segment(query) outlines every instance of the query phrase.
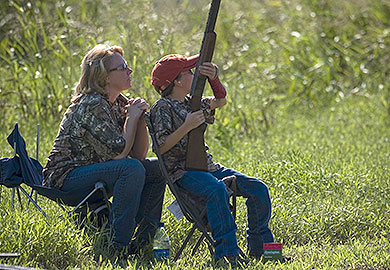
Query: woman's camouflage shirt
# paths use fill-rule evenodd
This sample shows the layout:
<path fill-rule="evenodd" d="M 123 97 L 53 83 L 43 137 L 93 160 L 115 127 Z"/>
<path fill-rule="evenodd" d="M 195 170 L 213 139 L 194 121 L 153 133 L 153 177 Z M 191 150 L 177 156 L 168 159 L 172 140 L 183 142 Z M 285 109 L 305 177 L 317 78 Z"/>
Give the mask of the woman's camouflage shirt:
<path fill-rule="evenodd" d="M 60 188 L 63 184 L 64 180 L 71 171 L 77 167 L 84 166 L 111 160 L 123 151 L 126 142 L 122 135 L 122 131 L 125 117 L 125 106 L 129 101 L 121 94 L 112 105 L 105 97 L 97 93 L 85 94 L 78 103 L 70 105 L 65 113 L 52 149 L 49 154 L 48 161 L 43 171 L 44 178 L 43 185 Z"/>

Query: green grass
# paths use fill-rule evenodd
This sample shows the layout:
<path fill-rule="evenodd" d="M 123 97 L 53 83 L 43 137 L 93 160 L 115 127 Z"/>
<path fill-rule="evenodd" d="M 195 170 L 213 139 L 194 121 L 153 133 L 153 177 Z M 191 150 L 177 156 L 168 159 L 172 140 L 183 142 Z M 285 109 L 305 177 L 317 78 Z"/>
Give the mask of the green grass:
<path fill-rule="evenodd" d="M 208 128 L 206 139 L 216 160 L 225 165 L 262 179 L 269 187 L 273 208 L 270 225 L 285 254 L 294 255 L 294 260 L 290 264 L 266 263 L 251 260 L 249 269 L 387 269 L 390 265 L 390 174 L 388 165 L 390 161 L 390 96 L 388 67 L 390 52 L 390 4 L 384 0 L 338 1 L 334 0 L 244 1 L 240 2 L 223 0 L 217 24 L 217 46 L 214 59 L 221 69 L 221 78 L 228 90 L 229 104 L 217 113 L 217 122 Z M 130 1 L 125 4 L 118 0 L 98 2 L 73 0 L 64 2 L 40 1 L 9 1 L 0 3 L 0 157 L 12 156 L 12 150 L 5 140 L 15 122 L 19 122 L 21 133 L 26 138 L 29 155 L 35 156 L 35 135 L 37 122 L 41 124 L 41 139 L 39 159 L 43 163 L 51 148 L 63 113 L 69 104 L 72 91 L 80 72 L 79 65 L 84 54 L 97 42 L 121 45 L 134 70 L 134 88 L 126 94 L 145 97 L 151 105 L 158 98 L 150 86 L 150 72 L 153 65 L 162 55 L 175 52 L 190 55 L 198 52 L 207 13 L 207 0 L 181 1 Z M 16 252 L 22 254 L 18 259 L 1 260 L 0 263 L 52 269 L 120 269 L 121 265 L 109 261 L 105 235 L 92 225 L 80 230 L 71 220 L 59 222 L 60 208 L 54 203 L 40 196 L 39 203 L 50 216 L 46 219 L 30 205 L 22 210 L 17 202 L 15 211 L 10 208 L 10 190 L 0 186 L 0 252 Z M 221 268 L 213 263 L 206 247 L 202 246 L 194 258 L 186 250 L 178 262 L 168 264 L 173 269 L 194 269 Z M 190 225 L 184 220 L 178 221 L 164 208 L 163 217 L 171 242 L 171 253 L 177 251 Z M 238 199 L 238 243 L 245 249 L 246 210 L 244 200 Z M 168 265 L 151 263 L 144 257 L 129 260 L 128 269 L 166 269 Z M 167 191 L 164 203 L 167 207 L 175 198 Z"/>

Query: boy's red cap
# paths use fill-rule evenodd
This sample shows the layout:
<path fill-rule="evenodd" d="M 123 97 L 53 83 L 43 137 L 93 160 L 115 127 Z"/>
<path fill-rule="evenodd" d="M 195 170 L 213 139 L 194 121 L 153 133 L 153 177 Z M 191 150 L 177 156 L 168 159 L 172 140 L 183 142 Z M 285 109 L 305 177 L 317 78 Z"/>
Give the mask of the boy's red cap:
<path fill-rule="evenodd" d="M 181 72 L 188 71 L 196 66 L 199 55 L 189 56 L 191 57 L 186 57 L 182 55 L 175 54 L 171 54 L 165 56 L 158 61 L 154 67 L 151 74 L 152 79 L 151 83 L 155 86 L 159 86 L 161 90 L 165 90 Z"/>

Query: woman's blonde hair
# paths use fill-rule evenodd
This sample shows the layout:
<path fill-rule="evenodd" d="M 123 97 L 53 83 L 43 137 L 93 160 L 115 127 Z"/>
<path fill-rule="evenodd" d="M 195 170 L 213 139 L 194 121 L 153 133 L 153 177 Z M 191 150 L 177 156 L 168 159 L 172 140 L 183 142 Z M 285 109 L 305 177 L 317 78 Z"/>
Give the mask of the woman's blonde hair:
<path fill-rule="evenodd" d="M 80 100 L 81 96 L 85 94 L 89 94 L 93 92 L 97 92 L 108 98 L 108 94 L 105 88 L 107 84 L 108 79 L 109 67 L 110 60 L 112 55 L 116 52 L 123 56 L 123 49 L 118 46 L 111 46 L 103 44 L 98 44 L 86 54 L 82 61 L 81 66 L 82 71 L 81 76 L 77 84 L 72 97 L 72 102 L 76 103 Z"/>

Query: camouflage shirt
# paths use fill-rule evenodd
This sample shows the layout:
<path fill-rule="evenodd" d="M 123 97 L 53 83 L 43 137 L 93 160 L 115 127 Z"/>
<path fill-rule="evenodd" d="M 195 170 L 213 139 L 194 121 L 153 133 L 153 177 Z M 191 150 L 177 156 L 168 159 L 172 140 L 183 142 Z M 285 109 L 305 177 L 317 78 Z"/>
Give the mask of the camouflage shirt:
<path fill-rule="evenodd" d="M 43 185 L 58 188 L 62 187 L 64 180 L 71 171 L 77 167 L 108 161 L 112 159 L 123 151 L 126 142 L 122 135 L 123 126 L 125 119 L 125 106 L 129 101 L 121 94 L 112 105 L 106 98 L 97 93 L 83 95 L 78 103 L 71 105 L 65 113 L 52 149 L 49 154 L 48 161 L 43 171 L 44 178 Z"/>
<path fill-rule="evenodd" d="M 189 97 L 183 102 L 166 97 L 163 97 L 156 102 L 152 107 L 150 113 L 151 122 L 153 123 L 156 138 L 159 148 L 165 143 L 167 137 L 181 126 L 184 122 L 188 113 L 191 111 Z M 185 166 L 186 153 L 188 138 L 188 133 L 175 145 L 169 150 L 162 155 L 163 160 L 169 174 L 173 181 L 180 179 L 186 171 Z M 201 106 L 206 118 L 206 123 L 211 124 L 214 122 L 214 112 L 210 108 L 210 98 L 202 98 Z M 208 170 L 211 172 L 218 170 L 221 166 L 220 164 L 213 162 L 212 156 L 209 152 L 207 155 L 208 163 Z M 207 144 L 205 145 L 206 153 L 208 150 Z"/>

